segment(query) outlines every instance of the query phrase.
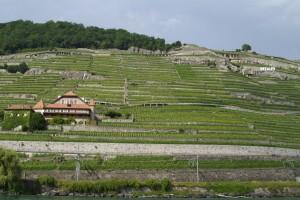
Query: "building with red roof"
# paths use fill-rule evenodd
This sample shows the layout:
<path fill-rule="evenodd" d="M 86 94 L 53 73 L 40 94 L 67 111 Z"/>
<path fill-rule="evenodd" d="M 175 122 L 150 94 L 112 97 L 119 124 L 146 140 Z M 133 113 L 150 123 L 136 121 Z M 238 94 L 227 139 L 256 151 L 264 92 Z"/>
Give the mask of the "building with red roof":
<path fill-rule="evenodd" d="M 64 118 L 73 118 L 77 123 L 81 123 L 85 124 L 91 120 L 96 120 L 95 109 L 96 102 L 93 99 L 87 102 L 73 92 L 69 91 L 56 99 L 50 104 L 46 104 L 41 100 L 33 106 L 29 105 L 11 105 L 5 110 L 9 111 L 18 110 L 30 110 L 41 113 L 47 120 L 50 120 L 57 117 Z"/>

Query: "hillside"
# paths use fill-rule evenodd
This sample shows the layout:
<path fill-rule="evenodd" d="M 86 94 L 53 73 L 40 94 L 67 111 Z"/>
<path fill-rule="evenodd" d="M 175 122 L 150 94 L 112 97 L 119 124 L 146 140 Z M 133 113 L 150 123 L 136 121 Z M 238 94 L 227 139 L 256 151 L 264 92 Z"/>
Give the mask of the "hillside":
<path fill-rule="evenodd" d="M 129 116 L 134 117 L 134 122 L 119 123 L 103 122 L 99 124 L 102 130 L 87 132 L 78 130 L 64 133 L 57 139 L 75 141 L 75 136 L 81 136 L 80 141 L 106 141 L 150 143 L 224 144 L 272 146 L 300 148 L 300 122 L 300 94 L 299 63 L 279 58 L 242 52 L 238 53 L 232 52 L 216 51 L 191 45 L 186 45 L 169 52 L 167 56 L 155 56 L 146 51 L 137 53 L 135 47 L 127 50 L 56 49 L 51 51 L 32 52 L 1 56 L 0 62 L 9 64 L 25 62 L 31 67 L 24 75 L 7 73 L 3 71 L 0 75 L 0 108 L 4 110 L 9 104 L 20 103 L 29 103 L 33 104 L 38 100 L 42 99 L 46 102 L 51 102 L 59 95 L 71 90 L 88 100 L 94 98 L 97 102 L 97 110 L 100 115 L 109 110 L 114 110 L 122 113 L 124 117 Z M 26 140 L 47 140 L 47 135 L 34 135 L 21 137 Z M 2 134 L 2 139 L 14 138 L 14 136 Z"/>
<path fill-rule="evenodd" d="M 171 44 L 167 44 L 164 39 L 152 37 L 135 33 L 131 33 L 123 29 L 105 29 L 92 26 L 86 26 L 79 24 L 69 22 L 57 21 L 58 22 L 50 21 L 43 23 L 36 23 L 29 21 L 17 20 L 19 21 L 15 21 L 4 23 L 0 23 L 0 55 L 24 51 L 40 49 L 63 48 L 81 48 L 104 49 L 110 49 L 114 48 L 126 50 L 131 47 L 136 47 L 158 52 L 161 53 L 182 45 L 179 41 Z"/>

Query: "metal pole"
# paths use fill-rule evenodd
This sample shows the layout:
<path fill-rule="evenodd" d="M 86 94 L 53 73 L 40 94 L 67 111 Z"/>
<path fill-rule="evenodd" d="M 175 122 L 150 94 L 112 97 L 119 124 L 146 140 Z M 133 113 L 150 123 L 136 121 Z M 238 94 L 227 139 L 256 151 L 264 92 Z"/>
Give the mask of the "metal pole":
<path fill-rule="evenodd" d="M 76 167 L 75 171 L 76 177 L 76 181 L 80 180 L 79 179 L 80 167 L 80 156 L 78 153 L 77 156 L 75 159 Z"/>
<path fill-rule="evenodd" d="M 199 159 L 197 154 L 197 182 L 199 182 Z"/>

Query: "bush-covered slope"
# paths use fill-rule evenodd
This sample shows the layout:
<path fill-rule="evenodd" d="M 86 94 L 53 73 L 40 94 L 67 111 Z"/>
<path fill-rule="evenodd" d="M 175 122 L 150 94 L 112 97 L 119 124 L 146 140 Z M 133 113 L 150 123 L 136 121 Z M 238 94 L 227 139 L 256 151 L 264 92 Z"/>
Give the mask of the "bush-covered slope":
<path fill-rule="evenodd" d="M 57 47 L 66 48 L 93 48 L 106 49 L 110 48 L 127 49 L 132 46 L 150 50 L 168 50 L 175 46 L 181 46 L 180 41 L 172 44 L 166 44 L 164 39 L 152 37 L 140 34 L 132 33 L 122 29 L 104 29 L 96 27 L 85 27 L 85 25 L 59 21 L 58 22 L 50 21 L 43 23 L 35 23 L 28 21 L 19 20 L 0 24 L 0 54 L 12 53 L 24 49 L 49 48 Z"/>

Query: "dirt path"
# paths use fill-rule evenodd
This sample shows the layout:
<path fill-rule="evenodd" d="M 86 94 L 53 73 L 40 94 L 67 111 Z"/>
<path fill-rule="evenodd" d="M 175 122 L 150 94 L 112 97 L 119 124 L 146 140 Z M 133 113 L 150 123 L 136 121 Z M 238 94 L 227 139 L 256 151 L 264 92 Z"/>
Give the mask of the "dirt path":
<path fill-rule="evenodd" d="M 60 142 L 18 141 L 0 141 L 0 146 L 6 148 L 13 149 L 20 152 L 25 152 L 48 153 L 54 152 L 58 153 L 83 154 L 92 154 L 125 155 L 138 155 L 136 154 L 145 155 L 193 155 L 230 156 L 281 156 L 300 157 L 300 150 L 271 147 L 244 146 L 226 145 L 188 145 L 166 144 L 136 144 L 114 143 L 92 143 Z"/>

